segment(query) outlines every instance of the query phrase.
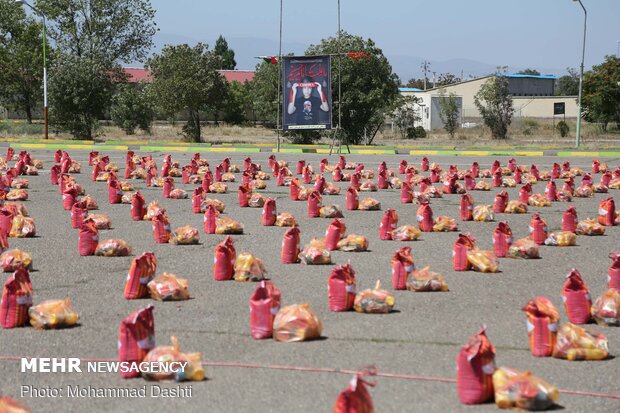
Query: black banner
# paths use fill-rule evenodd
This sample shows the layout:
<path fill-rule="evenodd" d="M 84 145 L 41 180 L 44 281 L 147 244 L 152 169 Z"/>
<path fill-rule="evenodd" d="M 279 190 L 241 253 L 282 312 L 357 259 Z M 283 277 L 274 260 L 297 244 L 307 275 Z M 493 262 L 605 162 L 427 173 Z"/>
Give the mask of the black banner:
<path fill-rule="evenodd" d="M 332 129 L 331 75 L 331 63 L 330 56 L 313 56 L 309 57 L 283 57 L 283 130 Z"/>

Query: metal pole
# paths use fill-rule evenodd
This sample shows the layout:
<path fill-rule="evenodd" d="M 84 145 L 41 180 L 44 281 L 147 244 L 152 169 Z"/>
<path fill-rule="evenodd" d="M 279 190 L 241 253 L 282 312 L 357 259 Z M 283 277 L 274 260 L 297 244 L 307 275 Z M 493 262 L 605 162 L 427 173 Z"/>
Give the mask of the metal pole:
<path fill-rule="evenodd" d="M 617 40 L 617 51 L 616 58 L 620 58 L 620 40 Z"/>
<path fill-rule="evenodd" d="M 281 127 L 280 123 L 281 119 L 281 99 L 282 65 L 282 43 L 283 21 L 283 0 L 280 0 L 280 9 L 279 32 L 279 42 L 278 63 L 277 61 L 278 67 L 277 92 L 278 94 L 277 101 L 278 101 L 277 116 L 277 152 L 280 152 L 280 131 Z"/>
<path fill-rule="evenodd" d="M 575 147 L 578 148 L 580 144 L 581 125 L 582 117 L 582 98 L 583 76 L 584 67 L 585 51 L 586 39 L 587 17 L 587 12 L 581 0 L 573 0 L 579 2 L 584 12 L 584 22 L 583 39 L 582 56 L 580 70 L 579 90 L 578 97 L 578 113 L 576 130 Z"/>
<path fill-rule="evenodd" d="M 342 144 L 341 121 L 341 109 L 342 105 L 341 84 L 341 64 L 342 60 L 341 51 L 341 25 L 340 0 L 337 1 L 338 8 L 338 14 L 337 12 L 338 20 L 338 103 L 338 123 L 337 132 L 339 135 L 339 149 L 338 153 L 341 153 Z"/>

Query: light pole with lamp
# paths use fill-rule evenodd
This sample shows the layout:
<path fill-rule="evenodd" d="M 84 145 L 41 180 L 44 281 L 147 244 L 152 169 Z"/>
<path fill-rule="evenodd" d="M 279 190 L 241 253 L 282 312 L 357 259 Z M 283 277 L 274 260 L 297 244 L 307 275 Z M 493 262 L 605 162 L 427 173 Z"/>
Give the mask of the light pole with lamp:
<path fill-rule="evenodd" d="M 39 10 L 25 1 L 26 0 L 15 0 L 15 4 L 16 3 L 20 5 L 25 5 L 32 9 L 35 13 L 41 16 L 43 20 L 43 77 L 44 99 L 44 129 L 45 139 L 48 139 L 48 107 L 47 84 L 46 54 L 46 18 L 44 14 Z"/>
<path fill-rule="evenodd" d="M 584 60 L 585 56 L 586 34 L 587 16 L 587 12 L 581 0 L 572 0 L 579 3 L 584 11 L 584 22 L 583 39 L 582 56 L 580 70 L 579 88 L 578 97 L 578 113 L 576 131 L 576 136 L 575 145 L 578 149 L 580 142 L 581 125 L 582 111 L 582 90 L 583 82 Z"/>

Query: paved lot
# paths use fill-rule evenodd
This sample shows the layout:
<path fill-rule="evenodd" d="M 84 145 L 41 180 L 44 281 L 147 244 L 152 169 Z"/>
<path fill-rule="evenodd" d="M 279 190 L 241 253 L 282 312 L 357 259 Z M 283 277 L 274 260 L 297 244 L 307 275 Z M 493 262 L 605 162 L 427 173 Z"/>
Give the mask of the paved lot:
<path fill-rule="evenodd" d="M 196 246 L 155 245 L 150 222 L 132 222 L 128 205 L 108 205 L 105 183 L 91 182 L 86 151 L 70 151 L 71 156 L 82 163 L 83 174 L 75 176 L 111 218 L 114 229 L 100 232 L 100 239 L 117 238 L 126 240 L 137 254 L 152 250 L 157 256 L 158 274 L 167 271 L 189 279 L 192 299 L 184 302 L 154 303 L 157 344 L 166 345 L 171 335 L 178 335 L 183 351 L 202 351 L 206 362 L 230 362 L 355 370 L 374 363 L 380 372 L 446 378 L 455 377 L 455 357 L 461 345 L 484 323 L 497 351 L 496 364 L 529 370 L 562 389 L 620 395 L 619 358 L 596 362 L 575 362 L 530 356 L 522 306 L 536 295 L 548 295 L 560 311 L 562 323 L 566 320 L 560 292 L 566 274 L 575 266 L 582 274 L 595 298 L 605 290 L 609 251 L 620 250 L 620 227 L 608 228 L 604 237 L 578 237 L 578 248 L 541 247 L 542 260 L 500 260 L 500 274 L 460 273 L 452 271 L 451 252 L 456 233 L 424 233 L 420 240 L 410 243 L 417 267 L 428 265 L 445 276 L 451 290 L 447 293 L 395 292 L 397 312 L 386 315 L 330 312 L 327 303 L 327 280 L 332 266 L 281 265 L 280 246 L 284 228 L 260 226 L 261 209 L 237 208 L 237 183 L 229 185 L 229 194 L 215 196 L 226 203 L 226 215 L 245 224 L 245 234 L 234 238 L 237 251 L 250 251 L 263 260 L 283 296 L 283 305 L 308 302 L 324 324 L 323 340 L 288 344 L 250 338 L 248 301 L 256 283 L 213 282 L 213 249 L 225 236 L 204 235 L 201 215 L 191 214 L 191 200 L 162 200 L 161 188 L 146 188 L 143 181 L 133 181 L 149 201 L 157 199 L 168 211 L 173 228 L 188 224 L 201 229 L 201 244 Z M 112 359 L 117 355 L 117 331 L 121 319 L 152 300 L 128 301 L 123 298 L 124 281 L 132 258 L 78 257 L 76 230 L 71 229 L 69 212 L 63 210 L 58 187 L 50 185 L 48 171 L 54 155 L 51 151 L 32 151 L 33 157 L 45 160 L 46 171 L 32 178 L 27 207 L 38 226 L 36 239 L 10 239 L 10 245 L 33 253 L 34 270 L 31 274 L 37 304 L 45 299 L 70 297 L 81 317 L 80 327 L 47 332 L 26 328 L 0 331 L 0 393 L 20 399 L 21 385 L 62 387 L 77 384 L 96 387 L 149 387 L 154 384 L 141 379 L 123 380 L 115 374 L 20 374 L 19 362 L 5 357 L 72 357 Z M 339 392 L 347 386 L 350 376 L 335 373 L 207 366 L 208 381 L 191 384 L 193 397 L 169 399 L 148 397 L 136 399 L 68 398 L 21 398 L 34 411 L 153 411 L 158 410 L 251 412 L 330 411 Z M 384 378 L 371 391 L 377 412 L 419 411 L 424 412 L 491 411 L 497 408 L 492 404 L 470 407 L 460 406 L 454 383 Z M 378 240 L 378 228 L 383 212 L 344 211 L 347 232 L 366 235 L 370 241 L 370 253 L 332 253 L 335 263 L 351 262 L 357 274 L 358 290 L 372 287 L 378 278 L 391 290 L 390 260 L 394 252 L 405 243 Z M 292 212 L 300 223 L 302 246 L 313 237 L 322 237 L 330 219 L 307 219 L 307 203 L 288 201 L 288 187 L 277 187 L 272 179 L 264 193 L 277 197 L 278 212 Z M 620 400 L 563 394 L 559 403 L 569 411 L 620 411 Z M 389 206 L 397 210 L 400 224 L 415 224 L 416 205 L 401 205 L 398 190 L 386 190 L 368 194 L 381 201 L 384 212 Z M 497 223 L 459 222 L 459 230 L 473 233 L 482 249 L 492 249 L 492 232 Z M 374 171 L 383 158 L 395 171 L 401 158 L 419 166 L 420 156 L 348 156 L 347 161 L 361 162 Z M 448 195 L 431 201 L 434 214 L 458 217 L 459 195 Z M 495 158 L 430 157 L 446 169 L 452 163 L 465 170 L 475 160 L 487 169 Z M 559 229 L 565 203 L 555 203 L 549 208 L 530 208 L 541 213 L 551 229 Z M 516 238 L 526 237 L 530 215 L 501 215 L 496 220 L 508 220 Z M 601 193 L 590 199 L 574 199 L 580 219 L 596 216 Z M 620 356 L 620 329 L 589 326 L 608 335 L 611 355 Z M 281 154 L 277 158 L 288 160 L 293 171 L 296 159 L 304 159 L 317 169 L 321 154 Z M 518 165 L 536 163 L 542 171 L 560 158 L 518 158 Z M 495 192 L 474 192 L 475 203 L 493 204 Z M 590 158 L 571 158 L 571 164 L 590 170 Z M 341 196 L 325 197 L 323 202 L 344 205 L 345 182 Z M 123 167 L 125 153 L 108 152 L 114 162 Z M 204 154 L 213 167 L 226 155 Z M 267 169 L 267 153 L 250 154 Z M 190 153 L 174 153 L 172 158 L 186 164 Z M 244 154 L 231 154 L 232 162 L 241 166 Z M 508 190 L 511 199 L 518 198 L 518 188 Z M 191 191 L 192 185 L 181 185 L 179 177 L 175 186 Z M 160 168 L 164 153 L 154 153 Z M 533 192 L 544 192 L 544 184 L 538 183 Z M 614 167 L 620 159 L 603 159 Z M 611 191 L 620 206 L 619 191 Z M 508 157 L 496 157 L 505 165 Z M 160 384 L 175 389 L 178 384 Z"/>

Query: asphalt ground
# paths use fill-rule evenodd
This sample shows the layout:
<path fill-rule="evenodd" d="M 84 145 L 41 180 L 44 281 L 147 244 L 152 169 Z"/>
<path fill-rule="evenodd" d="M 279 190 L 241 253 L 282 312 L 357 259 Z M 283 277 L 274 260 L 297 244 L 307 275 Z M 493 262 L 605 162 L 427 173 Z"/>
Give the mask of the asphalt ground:
<path fill-rule="evenodd" d="M 157 255 L 157 273 L 170 272 L 188 279 L 192 300 L 182 302 L 128 301 L 123 298 L 123 286 L 132 258 L 79 257 L 77 249 L 78 231 L 71 228 L 69 212 L 63 210 L 58 187 L 50 185 L 48 173 L 54 152 L 33 150 L 32 157 L 44 160 L 45 169 L 38 177 L 30 177 L 29 200 L 24 203 L 36 221 L 37 238 L 9 240 L 10 246 L 32 253 L 34 269 L 31 273 L 35 304 L 47 299 L 70 297 L 81 318 L 78 328 L 38 331 L 28 327 L 0 331 L 0 394 L 12 396 L 36 412 L 85 411 L 157 411 L 161 410 L 235 412 L 330 412 L 339 393 L 347 387 L 351 376 L 337 373 L 230 366 L 206 366 L 207 381 L 180 384 L 183 388 L 192 387 L 191 397 L 150 397 L 151 385 L 177 389 L 177 383 L 154 383 L 140 379 L 125 380 L 112 373 L 20 373 L 20 362 L 10 357 L 70 357 L 116 359 L 119 321 L 135 310 L 151 303 L 155 305 L 155 326 L 157 345 L 169 345 L 169 336 L 177 335 L 185 352 L 203 351 L 206 363 L 233 363 L 355 370 L 373 363 L 380 372 L 412 376 L 408 379 L 380 377 L 370 391 L 377 412 L 472 412 L 497 410 L 494 404 L 464 406 L 459 403 L 455 383 L 412 379 L 422 377 L 455 379 L 455 358 L 462 345 L 485 323 L 489 338 L 497 349 L 496 364 L 530 371 L 563 390 L 620 395 L 620 328 L 587 326 L 608 336 L 611 358 L 605 361 L 573 362 L 551 358 L 535 358 L 529 353 L 523 305 L 537 294 L 549 297 L 560 311 L 561 323 L 567 321 L 560 293 L 566 275 L 573 267 L 581 271 L 594 299 L 607 289 L 608 252 L 620 249 L 620 227 L 607 228 L 605 237 L 578 237 L 578 247 L 541 247 L 542 260 L 500 260 L 500 274 L 452 271 L 451 252 L 457 233 L 426 233 L 416 242 L 379 241 L 378 230 L 384 211 L 391 207 L 397 211 L 400 224 L 415 224 L 416 204 L 401 205 L 398 189 L 360 194 L 360 199 L 368 195 L 382 202 L 382 211 L 346 211 L 344 181 L 340 196 L 325 196 L 323 203 L 339 204 L 343 210 L 348 232 L 368 236 L 370 251 L 362 253 L 333 252 L 331 260 L 341 265 L 349 260 L 356 272 L 358 291 L 372 287 L 378 278 L 391 291 L 391 257 L 400 246 L 410 246 L 418 268 L 428 265 L 445 276 L 450 293 L 415 293 L 397 290 L 395 312 L 384 315 L 329 312 L 326 285 L 332 266 L 283 265 L 280 261 L 280 245 L 285 228 L 261 226 L 261 209 L 237 207 L 237 183 L 229 184 L 228 194 L 212 195 L 226 203 L 226 215 L 245 224 L 245 235 L 233 236 L 237 252 L 249 251 L 264 261 L 271 278 L 282 292 L 282 304 L 309 303 L 323 323 L 323 339 L 304 343 L 281 343 L 270 340 L 252 340 L 249 325 L 249 298 L 257 284 L 213 281 L 213 249 L 225 236 L 207 235 L 202 231 L 203 216 L 191 213 L 191 200 L 163 200 L 161 188 L 147 188 L 143 181 L 132 181 L 148 201 L 157 200 L 167 209 L 173 228 L 188 224 L 200 229 L 201 245 L 187 246 L 155 244 L 150 222 L 132 222 L 129 205 L 109 205 L 105 183 L 91 182 L 86 151 L 68 150 L 72 157 L 82 163 L 82 173 L 75 178 L 99 202 L 100 212 L 110 215 L 114 229 L 100 232 L 100 239 L 121 238 L 133 246 L 134 256 L 149 250 Z M 288 187 L 278 187 L 272 177 L 263 193 L 276 198 L 278 212 L 292 212 L 301 227 L 301 246 L 315 237 L 322 237 L 331 219 L 307 218 L 307 203 L 288 201 Z M 571 412 L 620 412 L 619 399 L 562 394 L 558 404 Z M 97 388 L 148 388 L 146 398 L 68 398 L 66 385 L 79 385 Z M 492 249 L 492 233 L 497 223 L 459 222 L 459 231 L 473 233 L 481 249 Z M 377 156 L 347 155 L 347 161 L 360 162 L 375 171 L 383 159 L 396 171 L 401 158 L 419 166 L 421 156 Z M 445 169 L 452 163 L 466 170 L 474 160 L 487 169 L 496 158 L 505 165 L 508 157 L 430 157 Z M 519 157 L 517 164 L 537 164 L 540 170 L 550 169 L 553 162 L 568 161 L 589 171 L 591 158 Z M 434 215 L 447 215 L 459 219 L 459 194 L 430 200 Z M 620 205 L 618 190 L 609 195 L 597 194 L 591 199 L 574 199 L 579 218 L 596 217 L 600 200 L 613 194 Z M 527 236 L 530 213 L 521 215 L 498 214 L 495 221 L 508 220 L 516 239 Z M 552 231 L 560 228 L 565 203 L 555 203 L 550 207 L 529 209 L 540 212 Z M 287 160 L 294 173 L 296 160 L 304 159 L 318 170 L 319 160 L 328 156 L 309 154 L 280 154 L 277 159 Z M 62 397 L 33 397 L 23 386 L 39 389 L 60 388 Z M 476 204 L 492 204 L 496 191 L 473 191 Z M 252 153 L 250 157 L 267 171 L 267 153 Z M 211 153 L 202 155 L 215 167 L 227 154 Z M 112 161 L 123 167 L 125 153 L 109 151 Z M 185 164 L 191 153 L 173 153 L 173 159 Z M 231 162 L 242 167 L 245 153 L 234 153 Z M 518 199 L 518 188 L 507 189 L 511 199 Z M 174 186 L 191 191 L 194 185 L 181 185 L 178 177 Z M 600 159 L 615 168 L 620 159 Z M 164 153 L 153 153 L 160 168 Z M 537 183 L 533 192 L 543 192 L 545 183 Z"/>

